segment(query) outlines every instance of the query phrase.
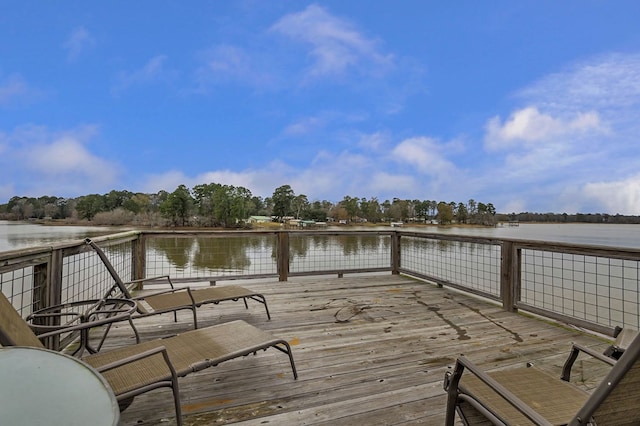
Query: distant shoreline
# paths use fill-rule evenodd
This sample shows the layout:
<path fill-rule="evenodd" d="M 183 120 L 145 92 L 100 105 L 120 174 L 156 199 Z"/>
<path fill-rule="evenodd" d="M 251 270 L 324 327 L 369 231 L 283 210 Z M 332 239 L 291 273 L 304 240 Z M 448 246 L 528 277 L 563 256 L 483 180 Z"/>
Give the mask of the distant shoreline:
<path fill-rule="evenodd" d="M 167 226 L 128 224 L 110 224 L 96 223 L 86 220 L 52 219 L 50 220 L 11 220 L 3 219 L 7 222 L 42 225 L 47 226 L 81 226 L 103 228 L 121 228 L 124 230 L 148 229 L 157 230 L 204 230 L 235 231 L 245 229 L 278 229 L 282 228 L 293 229 L 285 224 L 276 222 L 256 224 L 237 228 L 190 226 Z M 398 227 L 405 228 L 432 228 L 436 229 L 451 228 L 489 228 L 500 227 L 499 224 L 508 224 L 508 221 L 499 221 L 494 225 L 468 224 L 460 224 L 456 223 L 448 224 L 418 223 L 404 223 Z M 365 222 L 363 223 L 351 223 L 347 224 L 327 223 L 328 227 L 341 229 L 354 227 L 363 228 L 385 227 L 394 228 L 399 226 L 392 227 L 390 222 L 379 222 L 377 223 Z M 557 222 L 535 221 L 517 221 L 521 225 L 592 225 L 595 223 L 585 222 Z M 604 222 L 598 224 L 607 225 L 620 225 L 625 223 L 616 223 Z"/>

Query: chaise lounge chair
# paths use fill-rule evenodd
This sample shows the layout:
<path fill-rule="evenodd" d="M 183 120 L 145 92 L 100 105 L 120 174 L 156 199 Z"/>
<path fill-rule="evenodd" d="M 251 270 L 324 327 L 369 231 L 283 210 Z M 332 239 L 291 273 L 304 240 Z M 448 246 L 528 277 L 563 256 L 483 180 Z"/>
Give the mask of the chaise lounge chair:
<path fill-rule="evenodd" d="M 465 357 L 458 358 L 454 371 L 445 374 L 444 387 L 447 392 L 446 426 L 454 426 L 456 411 L 465 425 L 487 424 L 500 425 L 530 424 L 541 425 L 637 425 L 640 418 L 640 361 L 640 337 L 636 336 L 621 356 L 618 361 L 593 351 L 587 351 L 591 355 L 612 366 L 605 378 L 592 393 L 588 393 L 568 382 L 571 368 L 582 347 L 575 344 L 563 369 L 562 378 L 556 378 L 533 367 L 515 369 L 485 373 Z"/>
<path fill-rule="evenodd" d="M 163 339 L 159 339 L 101 352 L 84 357 L 81 359 L 102 374 L 109 384 L 121 405 L 121 409 L 125 409 L 135 396 L 160 387 L 172 387 L 177 424 L 182 425 L 180 402 L 177 378 L 214 366 L 226 361 L 270 348 L 274 348 L 288 355 L 294 378 L 298 378 L 290 346 L 287 342 L 257 328 L 243 321 L 239 320 L 187 332 Z M 44 348 L 40 340 L 57 334 L 83 330 L 95 326 L 91 322 L 76 325 L 49 332 L 36 336 L 24 320 L 13 307 L 4 294 L 0 291 L 0 346 L 23 346 Z"/>
<path fill-rule="evenodd" d="M 147 278 L 126 282 L 122 280 L 104 252 L 95 242 L 88 238 L 84 241 L 93 248 L 114 280 L 114 285 L 108 292 L 107 297 L 114 297 L 119 291 L 124 298 L 136 300 L 138 304 L 137 312 L 132 318 L 137 318 L 166 313 L 173 312 L 175 321 L 177 319 L 176 314 L 178 310 L 192 310 L 194 322 L 194 328 L 198 328 L 196 309 L 206 304 L 217 304 L 223 301 L 234 301 L 243 300 L 246 308 L 248 308 L 247 299 L 256 301 L 264 305 L 268 319 L 271 319 L 265 296 L 261 294 L 240 286 L 225 286 L 196 289 L 187 288 L 175 289 L 169 275 Z M 147 281 L 156 281 L 165 278 L 172 289 L 144 296 L 133 297 L 126 286 Z"/>

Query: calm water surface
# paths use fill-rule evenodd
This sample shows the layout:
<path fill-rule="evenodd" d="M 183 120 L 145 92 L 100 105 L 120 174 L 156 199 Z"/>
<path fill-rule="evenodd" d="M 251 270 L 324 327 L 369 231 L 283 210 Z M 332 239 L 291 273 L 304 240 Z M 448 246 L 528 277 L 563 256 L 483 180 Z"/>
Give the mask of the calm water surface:
<path fill-rule="evenodd" d="M 620 247 L 640 248 L 640 225 L 584 224 L 521 224 L 516 227 L 477 228 L 457 227 L 442 227 L 434 226 L 413 228 L 406 226 L 401 229 L 456 235 L 465 235 L 515 239 L 534 240 Z M 82 226 L 53 226 L 6 221 L 0 221 L 0 252 L 5 251 L 48 244 L 68 240 L 75 240 L 123 231 L 121 228 Z M 362 229 L 389 229 L 387 226 L 378 228 L 359 228 Z"/>
<path fill-rule="evenodd" d="M 23 248 L 40 246 L 62 241 L 75 240 L 118 232 L 122 230 L 121 228 L 82 226 L 53 226 L 11 221 L 0 221 L 0 252 L 14 250 Z"/>
<path fill-rule="evenodd" d="M 606 224 L 521 224 L 517 227 L 475 228 L 445 227 L 431 227 L 427 228 L 429 232 L 434 232 L 450 234 L 480 236 L 513 239 L 560 242 L 591 245 L 598 245 L 615 247 L 640 248 L 640 225 Z"/>

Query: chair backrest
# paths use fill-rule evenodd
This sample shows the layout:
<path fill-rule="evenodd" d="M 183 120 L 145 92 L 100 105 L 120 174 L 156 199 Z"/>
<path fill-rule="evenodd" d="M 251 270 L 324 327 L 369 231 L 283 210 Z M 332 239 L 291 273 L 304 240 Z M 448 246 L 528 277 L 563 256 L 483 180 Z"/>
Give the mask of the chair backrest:
<path fill-rule="evenodd" d="M 594 418 L 598 426 L 605 425 L 615 425 L 636 424 L 640 416 L 640 377 L 640 335 L 637 335 L 629 345 L 620 358 L 615 364 L 604 379 L 591 395 L 576 417 L 584 419 Z"/>
<path fill-rule="evenodd" d="M 3 346 L 26 346 L 31 347 L 44 348 L 44 346 L 31 329 L 25 320 L 23 319 L 4 294 L 0 290 L 0 344 Z"/>
<path fill-rule="evenodd" d="M 112 277 L 114 281 L 114 284 L 105 295 L 104 298 L 115 297 L 114 293 L 116 289 L 120 291 L 125 298 L 131 299 L 132 295 L 131 294 L 122 280 L 106 255 L 98 245 L 94 243 L 90 238 L 85 239 L 85 243 L 92 247 L 92 248 L 97 254 Z"/>

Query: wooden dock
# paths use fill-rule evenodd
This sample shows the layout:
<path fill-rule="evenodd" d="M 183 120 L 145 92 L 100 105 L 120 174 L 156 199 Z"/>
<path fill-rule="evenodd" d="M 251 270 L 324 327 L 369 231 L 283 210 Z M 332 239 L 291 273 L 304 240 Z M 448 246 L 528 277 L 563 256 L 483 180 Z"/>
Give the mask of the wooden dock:
<path fill-rule="evenodd" d="M 199 308 L 200 327 L 240 318 L 290 341 L 300 377 L 294 381 L 286 355 L 273 350 L 230 361 L 180 379 L 180 389 L 185 425 L 212 425 L 236 423 L 246 425 L 443 425 L 446 401 L 442 385 L 443 374 L 453 366 L 458 355 L 462 354 L 486 369 L 499 369 L 531 362 L 558 376 L 572 341 L 604 351 L 609 341 L 524 315 L 505 312 L 497 305 L 451 290 L 399 275 L 379 274 L 364 276 L 294 278 L 287 282 L 255 281 L 243 285 L 265 293 L 273 319 L 268 322 L 262 305 L 250 303 L 248 311 L 241 302 L 226 302 Z M 171 392 L 165 388 L 138 397 L 122 415 L 122 425 L 175 425 Z M 182 310 L 175 324 L 171 314 L 136 320 L 143 340 L 166 336 L 189 328 L 190 313 Z M 572 378 L 586 388 L 592 388 L 605 373 L 589 360 L 578 360 Z M 107 345 L 119 346 L 135 342 L 130 329 L 122 322 L 112 333 Z M 217 285 L 232 285 L 236 283 L 224 282 Z"/>

